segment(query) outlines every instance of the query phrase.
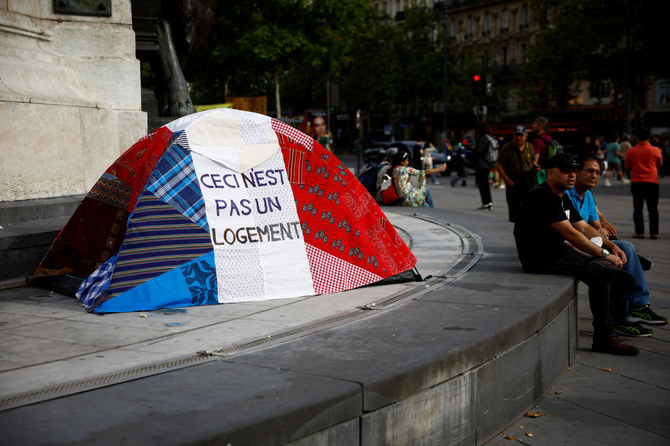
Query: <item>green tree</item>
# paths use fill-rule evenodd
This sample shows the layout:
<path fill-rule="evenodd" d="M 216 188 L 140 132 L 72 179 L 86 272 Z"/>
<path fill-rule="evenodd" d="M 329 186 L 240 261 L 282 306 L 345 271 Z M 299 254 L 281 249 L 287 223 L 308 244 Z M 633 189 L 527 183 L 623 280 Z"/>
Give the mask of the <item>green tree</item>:
<path fill-rule="evenodd" d="M 285 81 L 290 94 L 291 106 L 297 110 L 312 108 L 326 108 L 326 85 L 329 81 L 340 85 L 340 102 L 346 102 L 351 96 L 350 91 L 345 86 L 352 72 L 358 72 L 359 66 L 366 63 L 365 57 L 359 57 L 361 45 L 364 45 L 371 31 L 377 24 L 375 10 L 368 0 L 316 0 L 310 3 L 307 13 L 308 17 L 305 31 L 309 41 L 308 47 L 301 60 L 296 60 L 293 69 L 286 73 Z"/>
<path fill-rule="evenodd" d="M 216 24 L 208 39 L 209 45 L 201 51 L 197 71 L 193 70 L 189 73 L 193 79 L 193 88 L 196 101 L 204 101 L 221 100 L 231 92 L 236 95 L 252 95 L 267 94 L 272 84 L 277 115 L 281 117 L 281 102 L 280 89 L 281 77 L 294 66 L 294 61 L 305 57 L 311 51 L 307 31 L 307 0 L 257 0 L 249 2 L 224 1 L 218 3 Z"/>
<path fill-rule="evenodd" d="M 668 2 L 660 0 L 533 0 L 533 9 L 542 26 L 541 31 L 528 51 L 529 62 L 524 73 L 525 83 L 530 86 L 528 90 L 529 105 L 534 108 L 545 108 L 552 105 L 563 109 L 576 93 L 573 89 L 575 81 L 584 80 L 594 83 L 608 79 L 614 84 L 615 94 L 618 98 L 623 93 L 627 79 L 635 107 L 643 107 L 644 96 L 649 80 L 654 76 L 665 76 L 670 75 L 662 47 L 667 40 L 665 28 L 658 25 L 658 18 L 667 16 Z M 546 8 L 551 8 L 550 21 L 546 19 Z"/>

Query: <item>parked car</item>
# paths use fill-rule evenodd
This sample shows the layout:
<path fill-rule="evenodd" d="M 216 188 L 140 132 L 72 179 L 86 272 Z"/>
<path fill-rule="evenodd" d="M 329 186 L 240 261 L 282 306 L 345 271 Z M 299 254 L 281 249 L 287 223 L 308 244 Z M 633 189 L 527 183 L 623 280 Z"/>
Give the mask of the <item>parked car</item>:
<path fill-rule="evenodd" d="M 376 142 L 371 145 L 371 147 L 365 150 L 363 155 L 363 159 L 366 164 L 378 164 L 386 158 L 386 152 L 388 148 L 395 147 L 408 153 L 411 158 L 413 147 L 416 145 L 418 141 L 412 140 L 402 140 L 404 141 L 386 142 Z M 447 164 L 447 170 L 441 174 L 447 177 L 453 170 L 454 166 L 452 162 L 452 154 L 450 150 L 446 149 L 431 153 L 433 160 L 433 166 L 438 166 L 446 162 Z"/>
<path fill-rule="evenodd" d="M 364 151 L 363 159 L 366 164 L 378 164 L 386 158 L 386 150 L 392 147 L 395 147 L 406 152 L 411 155 L 412 151 L 412 147 L 416 144 L 416 141 L 396 141 L 394 142 L 374 142 L 369 148 Z"/>

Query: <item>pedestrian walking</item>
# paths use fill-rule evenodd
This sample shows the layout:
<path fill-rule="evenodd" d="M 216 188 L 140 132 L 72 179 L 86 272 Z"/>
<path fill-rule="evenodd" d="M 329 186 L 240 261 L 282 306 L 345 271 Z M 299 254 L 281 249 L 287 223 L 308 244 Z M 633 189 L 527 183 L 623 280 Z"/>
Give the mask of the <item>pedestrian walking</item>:
<path fill-rule="evenodd" d="M 490 174 L 498 156 L 498 143 L 496 139 L 491 136 L 492 130 L 490 125 L 486 122 L 482 121 L 477 124 L 476 129 L 476 135 L 477 139 L 474 154 L 475 181 L 480 193 L 481 205 L 478 209 L 492 211 L 492 200 L 489 179 Z"/>

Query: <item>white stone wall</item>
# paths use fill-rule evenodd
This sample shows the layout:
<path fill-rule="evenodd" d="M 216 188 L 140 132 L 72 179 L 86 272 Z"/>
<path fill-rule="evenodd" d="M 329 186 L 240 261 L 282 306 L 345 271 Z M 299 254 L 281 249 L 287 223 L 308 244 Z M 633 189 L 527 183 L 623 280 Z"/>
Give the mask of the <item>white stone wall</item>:
<path fill-rule="evenodd" d="M 141 109 L 139 61 L 135 57 L 135 40 L 132 24 L 130 0 L 113 0 L 111 17 L 95 17 L 53 14 L 52 0 L 0 0 L 0 142 L 0 201 L 10 201 L 84 194 L 114 160 L 146 132 L 146 115 Z"/>

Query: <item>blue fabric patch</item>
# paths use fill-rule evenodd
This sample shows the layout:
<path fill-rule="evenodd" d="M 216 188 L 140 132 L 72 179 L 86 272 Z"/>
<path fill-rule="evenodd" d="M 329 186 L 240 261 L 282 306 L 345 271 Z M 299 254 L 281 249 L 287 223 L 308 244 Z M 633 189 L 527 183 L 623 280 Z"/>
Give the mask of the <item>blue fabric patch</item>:
<path fill-rule="evenodd" d="M 129 290 L 121 294 L 103 302 L 92 311 L 96 313 L 109 313 L 135 311 L 149 311 L 164 308 L 185 307 L 189 306 L 217 304 L 217 286 L 214 253 L 210 252 Z"/>
<path fill-rule="evenodd" d="M 167 149 L 156 165 L 147 184 L 147 189 L 157 197 L 169 204 L 202 228 L 207 232 L 209 231 L 206 217 L 204 199 L 201 192 L 191 157 L 190 152 L 174 143 Z"/>
<path fill-rule="evenodd" d="M 76 293 L 76 297 L 80 300 L 87 310 L 91 309 L 97 300 L 108 288 L 112 278 L 118 256 L 118 254 L 110 258 L 84 280 Z"/>

